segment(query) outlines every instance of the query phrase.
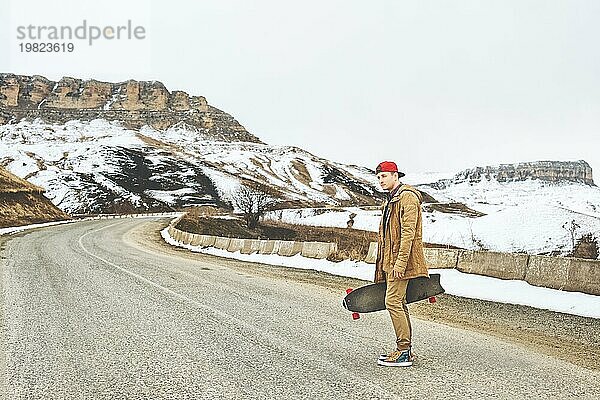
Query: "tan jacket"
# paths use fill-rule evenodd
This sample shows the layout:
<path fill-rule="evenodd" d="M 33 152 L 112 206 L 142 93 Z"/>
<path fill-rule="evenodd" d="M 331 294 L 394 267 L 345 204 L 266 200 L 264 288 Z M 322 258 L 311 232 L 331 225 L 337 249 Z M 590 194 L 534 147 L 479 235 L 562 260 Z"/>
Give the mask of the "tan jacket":
<path fill-rule="evenodd" d="M 386 200 L 382 206 L 383 214 L 379 229 L 378 250 L 376 265 L 374 282 L 380 282 L 385 281 L 386 273 L 393 270 L 402 273 L 402 279 L 409 279 L 422 276 L 429 276 L 423 250 L 422 233 L 422 214 L 421 207 L 422 195 L 418 190 L 408 185 L 402 185 L 390 200 Z M 385 204 L 389 204 L 388 220 L 385 225 Z"/>

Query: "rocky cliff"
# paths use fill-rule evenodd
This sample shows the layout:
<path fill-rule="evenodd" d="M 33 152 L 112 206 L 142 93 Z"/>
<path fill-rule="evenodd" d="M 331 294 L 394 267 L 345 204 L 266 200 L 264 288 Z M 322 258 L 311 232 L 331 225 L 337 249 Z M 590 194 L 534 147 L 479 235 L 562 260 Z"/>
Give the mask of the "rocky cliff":
<path fill-rule="evenodd" d="M 530 179 L 535 179 L 554 183 L 565 182 L 575 182 L 595 186 L 592 175 L 592 169 L 587 162 L 582 160 L 574 162 L 562 161 L 547 161 L 527 162 L 515 164 L 504 164 L 497 166 L 476 167 L 462 171 L 457 174 L 451 179 L 441 180 L 431 185 L 438 189 L 442 189 L 446 187 L 450 184 L 457 184 L 465 182 L 475 183 L 484 180 L 495 180 L 499 182 L 509 182 L 524 181 Z"/>
<path fill-rule="evenodd" d="M 146 125 L 158 130 L 164 130 L 175 125 L 184 126 L 190 131 L 205 135 L 215 140 L 261 143 L 259 139 L 251 134 L 230 115 L 208 104 L 203 96 L 191 96 L 181 91 L 169 91 L 162 83 L 155 81 L 137 81 L 133 80 L 117 83 L 102 82 L 95 80 L 84 80 L 66 77 L 56 83 L 41 76 L 27 76 L 3 73 L 0 76 L 0 124 L 15 123 L 23 119 L 33 119 L 38 118 L 49 123 L 64 123 L 71 120 L 88 121 L 99 118 L 111 121 L 120 121 L 125 127 L 136 130 Z"/>

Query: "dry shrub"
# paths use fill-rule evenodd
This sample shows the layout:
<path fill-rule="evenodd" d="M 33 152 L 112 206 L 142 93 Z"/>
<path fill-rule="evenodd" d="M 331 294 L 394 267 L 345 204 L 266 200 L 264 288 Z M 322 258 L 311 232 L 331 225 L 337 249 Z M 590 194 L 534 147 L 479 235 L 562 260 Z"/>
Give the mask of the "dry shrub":
<path fill-rule="evenodd" d="M 589 259 L 598 259 L 599 252 L 599 248 L 598 241 L 591 233 L 589 233 L 582 236 L 578 241 L 573 252 L 573 257 Z"/>
<path fill-rule="evenodd" d="M 18 192 L 16 193 L 0 193 L 0 228 L 14 226 L 18 226 L 37 223 L 69 219 L 70 217 L 65 213 L 52 204 L 49 200 L 40 194 L 25 192 Z"/>

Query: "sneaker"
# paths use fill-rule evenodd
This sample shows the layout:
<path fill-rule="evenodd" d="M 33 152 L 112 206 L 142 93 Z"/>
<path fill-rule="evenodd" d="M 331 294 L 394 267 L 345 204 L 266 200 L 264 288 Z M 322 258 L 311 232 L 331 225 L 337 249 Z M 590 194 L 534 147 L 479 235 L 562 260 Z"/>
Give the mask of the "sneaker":
<path fill-rule="evenodd" d="M 410 349 L 403 351 L 395 351 L 391 353 L 388 357 L 383 360 L 378 360 L 377 364 L 382 366 L 386 366 L 397 367 L 395 366 L 403 367 L 407 367 L 412 366 L 413 362 L 410 353 Z"/>
<path fill-rule="evenodd" d="M 388 358 L 394 354 L 397 350 L 387 354 L 380 354 L 378 358 L 378 360 L 382 360 L 382 361 Z M 409 360 L 413 362 L 416 361 L 417 357 L 417 356 L 412 349 L 412 347 L 411 346 L 410 353 L 410 358 Z"/>

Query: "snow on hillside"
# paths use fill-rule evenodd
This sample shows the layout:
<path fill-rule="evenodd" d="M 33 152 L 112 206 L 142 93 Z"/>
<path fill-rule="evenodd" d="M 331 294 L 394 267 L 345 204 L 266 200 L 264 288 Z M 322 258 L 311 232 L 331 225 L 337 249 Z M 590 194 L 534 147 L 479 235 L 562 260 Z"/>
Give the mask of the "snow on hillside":
<path fill-rule="evenodd" d="M 358 214 L 354 219 L 353 228 L 370 231 L 377 231 L 381 214 L 378 207 L 374 210 L 367 210 L 357 207 L 349 207 L 340 209 L 324 208 L 311 208 L 291 209 L 272 211 L 264 217 L 269 220 L 301 225 L 336 227 L 346 227 L 351 214 Z"/>
<path fill-rule="evenodd" d="M 239 178 L 257 181 L 285 192 L 289 199 L 330 203 L 334 200 L 351 200 L 348 188 L 328 179 L 323 167 L 331 167 L 339 169 L 346 175 L 357 181 L 362 189 L 370 196 L 374 193 L 375 179 L 362 169 L 328 162 L 298 148 L 282 146 L 273 146 L 256 143 L 207 141 L 189 140 L 189 133 L 179 130 L 170 129 L 165 132 L 159 132 L 147 127 L 141 130 L 143 134 L 166 144 L 179 146 L 183 153 L 204 161 L 212 167 L 212 171 L 205 170 L 223 197 L 230 201 L 240 184 Z M 327 190 L 327 185 L 331 186 L 331 190 Z"/>
<path fill-rule="evenodd" d="M 145 210 L 161 210 L 197 204 L 223 204 L 229 202 L 242 183 L 256 182 L 274 190 L 280 198 L 308 203 L 337 204 L 347 201 L 362 203 L 373 201 L 376 182 L 367 169 L 331 162 L 294 147 L 272 146 L 259 143 L 217 141 L 191 127 L 180 124 L 161 132 L 146 126 L 139 132 L 125 128 L 117 122 L 94 120 L 89 122 L 73 120 L 63 124 L 51 124 L 36 120 L 31 122 L 23 120 L 16 124 L 0 125 L 0 163 L 13 173 L 47 189 L 47 195 L 59 208 L 74 213 L 101 212 L 120 212 L 111 208 L 117 203 L 126 203 L 127 207 Z"/>
<path fill-rule="evenodd" d="M 145 126 L 140 133 L 166 144 L 176 146 L 186 154 L 206 162 L 212 166 L 219 166 L 227 173 L 240 178 L 260 181 L 274 188 L 289 192 L 291 200 L 310 200 L 327 203 L 331 203 L 332 198 L 338 200 L 351 200 L 347 189 L 337 184 L 330 192 L 326 188 L 329 183 L 322 167 L 332 166 L 339 168 L 347 175 L 358 181 L 370 196 L 374 193 L 373 188 L 376 184 L 376 179 L 363 168 L 342 165 L 328 162 L 298 148 L 283 146 L 274 146 L 257 143 L 237 142 L 225 142 L 209 140 L 199 141 L 184 130 L 171 128 L 164 132 L 160 132 Z M 239 179 L 229 179 L 223 174 L 217 174 L 213 180 L 219 191 L 225 198 L 230 199 L 239 185 Z"/>
<path fill-rule="evenodd" d="M 133 132 L 103 120 L 97 120 L 89 122 L 70 121 L 63 125 L 51 125 L 36 121 L 32 123 L 22 122 L 16 125 L 0 125 L 0 140 L 3 145 L 0 154 L 0 159 L 9 171 L 46 189 L 46 196 L 56 205 L 67 212 L 78 209 L 82 200 L 76 191 L 85 190 L 87 183 L 80 178 L 90 175 L 96 178 L 99 186 L 104 186 L 108 190 L 115 191 L 124 197 L 129 197 L 134 203 L 140 198 L 121 189 L 110 180 L 106 178 L 105 174 L 112 171 L 113 167 L 107 149 L 119 146 L 140 149 L 143 144 Z"/>
<path fill-rule="evenodd" d="M 491 250 L 513 252 L 524 251 L 534 254 L 547 253 L 558 249 L 563 255 L 572 250 L 571 235 L 564 226 L 574 220 L 580 226 L 575 232 L 577 238 L 589 232 L 600 240 L 600 188 L 577 183 L 551 183 L 539 180 L 530 180 L 519 182 L 500 183 L 494 180 L 483 180 L 477 183 L 464 183 L 449 185 L 446 189 L 436 190 L 428 186 L 418 186 L 440 201 L 460 202 L 487 215 L 477 218 L 463 218 L 459 223 L 456 218 L 450 220 L 436 212 L 427 217 L 426 227 L 433 231 L 429 236 L 434 242 L 441 237 L 448 237 L 448 232 L 454 232 L 453 238 L 449 238 L 457 246 L 477 249 L 481 247 Z"/>
<path fill-rule="evenodd" d="M 477 183 L 462 183 L 449 185 L 446 189 L 436 190 L 426 185 L 417 186 L 433 195 L 439 201 L 453 201 L 460 202 L 483 212 L 495 212 L 511 206 L 519 206 L 527 204 L 546 204 L 570 210 L 579 213 L 600 218 L 600 189 L 596 186 L 592 186 L 576 183 L 565 183 L 555 184 L 539 180 L 531 180 L 516 182 L 501 183 L 496 180 L 483 180 Z"/>
<path fill-rule="evenodd" d="M 530 254 L 542 254 L 557 251 L 566 256 L 572 249 L 572 241 L 570 233 L 564 226 L 574 220 L 579 227 L 575 233 L 576 239 L 589 232 L 600 241 L 600 188 L 576 183 L 554 184 L 538 180 L 504 183 L 485 181 L 473 184 L 465 183 L 451 185 L 440 191 L 430 186 L 417 184 L 418 188 L 428 193 L 441 202 L 459 202 L 488 215 L 476 218 L 436 211 L 424 211 L 423 232 L 425 242 L 450 245 L 473 250 L 484 249 L 505 252 L 526 252 Z M 268 215 L 269 219 L 309 225 L 345 227 L 351 213 L 356 213 L 353 228 L 377 231 L 381 212 L 377 210 L 366 210 L 358 208 L 339 209 L 310 209 L 277 211 Z M 419 178 L 412 181 L 419 182 Z"/>

